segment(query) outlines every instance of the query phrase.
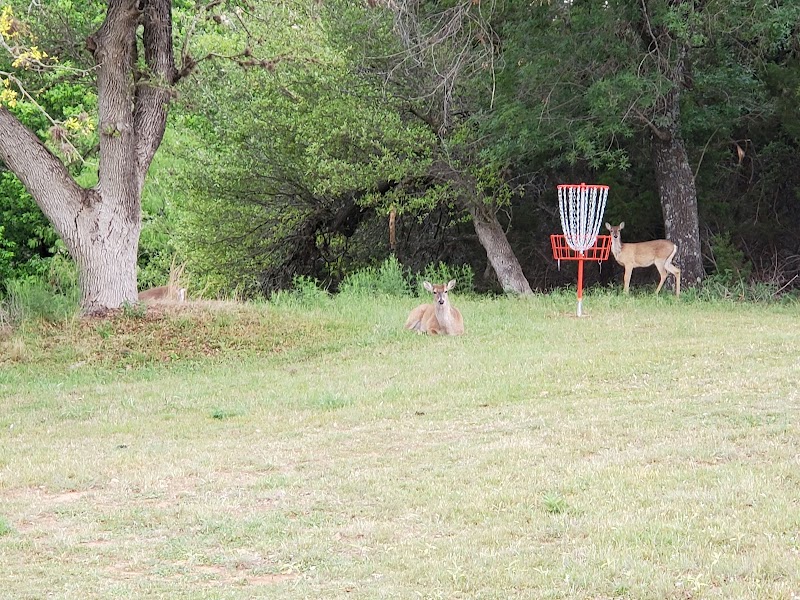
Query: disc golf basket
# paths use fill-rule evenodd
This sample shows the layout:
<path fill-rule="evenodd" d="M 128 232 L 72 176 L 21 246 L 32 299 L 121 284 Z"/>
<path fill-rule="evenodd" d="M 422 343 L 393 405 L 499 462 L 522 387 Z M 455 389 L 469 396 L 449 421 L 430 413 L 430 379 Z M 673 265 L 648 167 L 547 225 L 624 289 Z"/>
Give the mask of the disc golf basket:
<path fill-rule="evenodd" d="M 582 305 L 583 269 L 584 261 L 589 260 L 603 261 L 608 259 L 612 239 L 607 235 L 598 236 L 604 213 L 609 187 L 605 185 L 590 185 L 582 183 L 557 185 L 560 213 L 563 235 L 551 234 L 551 243 L 554 259 L 559 261 L 566 260 L 578 261 L 577 308 L 577 317 L 582 316 Z"/>

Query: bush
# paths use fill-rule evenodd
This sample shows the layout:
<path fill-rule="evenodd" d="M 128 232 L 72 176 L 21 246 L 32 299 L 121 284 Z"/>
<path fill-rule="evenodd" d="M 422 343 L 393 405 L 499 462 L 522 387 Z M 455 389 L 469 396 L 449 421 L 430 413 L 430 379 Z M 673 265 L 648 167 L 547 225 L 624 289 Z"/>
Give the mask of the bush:
<path fill-rule="evenodd" d="M 472 268 L 468 265 L 451 266 L 441 262 L 436 265 L 430 264 L 426 267 L 423 273 L 417 275 L 415 289 L 418 296 L 424 296 L 429 293 L 423 289 L 423 282 L 428 281 L 435 284 L 440 283 L 446 283 L 452 279 L 457 279 L 457 284 L 456 288 L 460 294 L 471 293 L 474 291 L 474 273 Z"/>
<path fill-rule="evenodd" d="M 60 321 L 74 316 L 79 311 L 80 293 L 78 282 L 78 272 L 75 263 L 63 252 L 58 252 L 42 264 L 47 264 L 47 271 L 43 270 L 41 274 L 5 281 L 6 295 L 0 307 L 0 322 L 17 323 L 31 320 Z"/>
<path fill-rule="evenodd" d="M 378 268 L 370 267 L 361 269 L 345 277 L 339 287 L 340 294 L 371 295 L 378 294 L 390 296 L 409 296 L 410 288 L 408 278 L 403 267 L 395 256 L 391 255 Z"/>
<path fill-rule="evenodd" d="M 78 271 L 77 266 L 73 260 L 68 256 L 65 249 L 62 249 L 49 259 L 48 278 L 48 283 L 54 293 L 68 297 L 78 303 L 80 299 L 80 292 L 78 280 Z"/>
<path fill-rule="evenodd" d="M 710 245 L 715 267 L 715 273 L 717 280 L 727 285 L 735 286 L 749 280 L 752 270 L 752 265 L 746 258 L 743 252 L 736 247 L 732 241 L 729 233 L 712 235 Z"/>
<path fill-rule="evenodd" d="M 694 292 L 696 299 L 704 301 L 717 301 L 721 300 L 747 302 L 773 302 L 779 298 L 778 287 L 774 284 L 762 282 L 750 282 L 735 276 L 729 270 L 722 273 L 716 273 L 709 276 L 696 288 L 687 290 L 689 298 Z"/>
<path fill-rule="evenodd" d="M 270 303 L 277 306 L 297 306 L 305 308 L 317 307 L 327 305 L 331 299 L 329 293 L 324 289 L 320 287 L 319 283 L 316 279 L 306 276 L 295 276 L 292 281 L 292 288 L 289 290 L 281 290 L 273 294 L 270 298 Z"/>

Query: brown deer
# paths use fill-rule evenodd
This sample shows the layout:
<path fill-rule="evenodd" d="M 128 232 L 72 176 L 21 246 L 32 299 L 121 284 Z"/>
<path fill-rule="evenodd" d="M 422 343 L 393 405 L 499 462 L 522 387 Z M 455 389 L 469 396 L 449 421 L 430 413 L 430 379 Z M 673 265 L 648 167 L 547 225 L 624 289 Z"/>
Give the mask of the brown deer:
<path fill-rule="evenodd" d="M 181 303 L 186 301 L 186 288 L 178 288 L 168 285 L 153 288 L 143 291 L 138 294 L 139 301 L 150 303 L 175 302 Z"/>
<path fill-rule="evenodd" d="M 675 286 L 676 298 L 680 295 L 681 270 L 671 263 L 677 251 L 677 246 L 671 241 L 663 239 L 634 243 L 623 243 L 620 234 L 625 225 L 623 221 L 617 226 L 605 225 L 611 234 L 611 252 L 618 263 L 624 267 L 624 293 L 629 293 L 629 284 L 633 268 L 652 266 L 654 263 L 660 273 L 660 281 L 654 293 L 658 294 L 664 283 L 669 272 L 675 276 Z"/>
<path fill-rule="evenodd" d="M 448 335 L 460 335 L 464 333 L 463 317 L 459 311 L 449 303 L 448 293 L 456 284 L 455 278 L 446 284 L 435 284 L 425 281 L 423 287 L 434 295 L 434 302 L 430 304 L 423 304 L 412 310 L 405 324 L 405 328 L 420 333 Z"/>

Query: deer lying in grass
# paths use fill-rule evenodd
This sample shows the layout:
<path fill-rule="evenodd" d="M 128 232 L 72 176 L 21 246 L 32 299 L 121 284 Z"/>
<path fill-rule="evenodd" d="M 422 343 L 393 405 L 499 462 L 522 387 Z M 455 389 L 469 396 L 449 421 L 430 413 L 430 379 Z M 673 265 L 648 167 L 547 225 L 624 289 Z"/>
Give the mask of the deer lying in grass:
<path fill-rule="evenodd" d="M 680 286 L 681 272 L 679 268 L 675 266 L 671 262 L 677 251 L 677 246 L 671 241 L 664 239 L 634 243 L 622 243 L 620 232 L 624 227 L 624 221 L 617 226 L 612 226 L 606 222 L 606 228 L 611 232 L 611 252 L 618 263 L 624 267 L 624 293 L 628 294 L 631 275 L 634 268 L 645 267 L 655 264 L 660 274 L 660 281 L 654 293 L 658 294 L 664 283 L 669 272 L 675 276 L 675 287 L 676 297 L 680 295 Z"/>
<path fill-rule="evenodd" d="M 434 295 L 434 302 L 430 304 L 423 304 L 412 310 L 405 324 L 405 328 L 420 333 L 451 335 L 460 335 L 464 333 L 463 319 L 461 313 L 449 303 L 448 293 L 456 284 L 455 278 L 446 284 L 435 284 L 425 281 L 423 287 Z"/>
<path fill-rule="evenodd" d="M 178 288 L 169 285 L 152 288 L 138 293 L 138 299 L 143 302 L 150 303 L 173 302 L 179 302 L 181 303 L 186 301 L 186 288 Z"/>

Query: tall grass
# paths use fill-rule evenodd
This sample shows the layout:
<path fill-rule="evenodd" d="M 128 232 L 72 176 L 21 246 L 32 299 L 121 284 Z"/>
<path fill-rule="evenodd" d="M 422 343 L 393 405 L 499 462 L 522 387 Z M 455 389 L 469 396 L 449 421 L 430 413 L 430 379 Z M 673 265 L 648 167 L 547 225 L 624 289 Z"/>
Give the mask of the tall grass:
<path fill-rule="evenodd" d="M 71 318 L 77 314 L 80 295 L 77 270 L 75 263 L 60 253 L 50 258 L 48 271 L 44 276 L 24 278 L 5 282 L 6 294 L 0 303 L 0 324 L 16 325 L 26 321 L 44 320 L 50 322 L 56 322 Z"/>

